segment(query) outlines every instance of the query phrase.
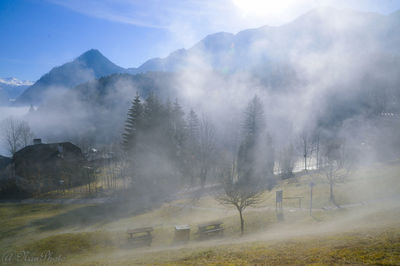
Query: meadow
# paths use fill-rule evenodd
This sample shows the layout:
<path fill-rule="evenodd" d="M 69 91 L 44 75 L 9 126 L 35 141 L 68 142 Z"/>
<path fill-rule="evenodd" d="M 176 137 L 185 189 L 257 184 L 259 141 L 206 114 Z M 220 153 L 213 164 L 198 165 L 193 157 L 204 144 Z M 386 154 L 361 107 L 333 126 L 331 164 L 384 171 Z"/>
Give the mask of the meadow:
<path fill-rule="evenodd" d="M 329 187 L 323 176 L 303 174 L 291 179 L 284 180 L 272 190 L 264 193 L 262 203 L 244 212 L 245 226 L 245 234 L 241 237 L 238 213 L 235 209 L 220 205 L 214 198 L 214 194 L 206 194 L 198 200 L 187 198 L 172 201 L 139 212 L 131 206 L 134 202 L 93 204 L 67 204 L 41 203 L 34 204 L 6 203 L 0 204 L 0 245 L 2 264 L 8 265 L 19 264 L 103 265 L 158 264 L 179 265 L 183 264 L 204 265 L 305 264 L 373 264 L 393 265 L 400 264 L 400 185 L 398 181 L 400 172 L 400 164 L 392 163 L 359 169 L 341 183 L 335 185 L 335 194 L 337 202 L 341 207 L 337 208 L 329 203 Z M 133 248 L 128 244 L 126 229 L 148 226 L 154 227 L 152 247 Z M 198 224 L 219 219 L 224 223 L 224 237 L 200 241 L 196 233 Z M 288 199 L 283 202 L 284 221 L 277 221 L 275 209 L 275 191 L 282 189 L 285 197 L 303 196 L 301 209 L 297 200 Z M 174 243 L 174 225 L 187 224 L 191 226 L 190 242 L 178 245 Z M 310 179 L 316 184 L 313 189 L 313 206 L 312 215 L 309 214 Z"/>

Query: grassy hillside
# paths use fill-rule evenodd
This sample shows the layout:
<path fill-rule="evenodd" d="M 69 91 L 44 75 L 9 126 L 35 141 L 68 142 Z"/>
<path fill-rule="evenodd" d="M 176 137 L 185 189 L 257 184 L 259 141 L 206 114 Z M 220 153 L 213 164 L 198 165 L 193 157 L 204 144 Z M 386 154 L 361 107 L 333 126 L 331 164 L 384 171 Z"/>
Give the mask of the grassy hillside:
<path fill-rule="evenodd" d="M 323 176 L 304 176 L 284 181 L 274 190 L 264 194 L 264 202 L 255 208 L 250 208 L 245 211 L 245 237 L 240 237 L 239 219 L 236 210 L 219 205 L 213 198 L 213 195 L 206 195 L 196 202 L 186 199 L 165 203 L 161 206 L 141 213 L 135 212 L 134 203 L 116 204 L 63 204 L 0 204 L 0 248 L 4 254 L 13 254 L 10 263 L 16 263 L 16 254 L 25 254 L 26 258 L 33 260 L 41 256 L 53 259 L 60 263 L 77 265 L 146 263 L 197 264 L 255 264 L 259 263 L 276 264 L 343 263 L 400 264 L 400 182 L 400 165 L 393 164 L 366 168 L 356 171 L 346 180 L 334 187 L 338 204 L 346 206 L 339 209 L 332 208 L 328 201 L 329 186 Z M 153 225 L 153 243 L 151 248 L 133 248 L 128 245 L 126 229 Z M 225 231 L 223 238 L 199 241 L 196 234 L 197 224 L 218 219 L 224 222 Z M 275 191 L 279 189 L 283 189 L 284 197 L 303 196 L 302 208 L 298 209 L 298 200 L 284 200 L 284 222 L 277 222 L 275 210 Z M 173 241 L 175 224 L 191 224 L 191 241 L 185 245 L 175 245 Z M 309 217 L 309 182 L 312 177 L 315 184 L 313 195 L 313 216 Z"/>

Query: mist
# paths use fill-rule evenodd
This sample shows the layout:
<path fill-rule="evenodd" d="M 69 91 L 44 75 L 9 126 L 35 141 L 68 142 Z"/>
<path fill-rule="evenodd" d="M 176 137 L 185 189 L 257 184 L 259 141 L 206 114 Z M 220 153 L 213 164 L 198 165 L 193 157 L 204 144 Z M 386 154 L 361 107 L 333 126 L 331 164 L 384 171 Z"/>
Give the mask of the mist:
<path fill-rule="evenodd" d="M 357 229 L 364 240 L 365 232 L 399 227 L 394 214 L 380 220 L 372 217 L 397 212 L 399 207 L 398 167 L 400 156 L 400 20 L 398 12 L 386 15 L 328 8 L 318 8 L 308 12 L 289 23 L 279 26 L 265 26 L 236 33 L 217 33 L 208 36 L 192 47 L 171 53 L 168 57 L 150 60 L 135 70 L 134 75 L 126 72 L 90 78 L 76 86 L 48 86 L 39 104 L 32 107 L 0 107 L 0 122 L 10 117 L 27 122 L 35 138 L 41 138 L 44 144 L 72 142 L 82 156 L 75 179 L 63 176 L 72 168 L 63 168 L 58 181 L 47 187 L 45 177 L 35 179 L 44 169 L 16 167 L 19 159 L 36 146 L 31 144 L 10 156 L 6 140 L 1 143 L 0 154 L 12 157 L 13 161 L 0 176 L 5 180 L 17 179 L 16 187 L 26 179 L 39 188 L 21 196 L 24 200 L 48 193 L 60 194 L 60 202 L 68 198 L 68 192 L 80 199 L 76 204 L 92 202 L 97 203 L 93 216 L 86 219 L 85 212 L 72 210 L 61 215 L 77 217 L 75 221 L 41 220 L 43 226 L 52 226 L 63 233 L 115 232 L 110 253 L 112 262 L 129 258 L 123 234 L 128 229 L 149 227 L 155 236 L 155 247 L 134 250 L 134 256 L 179 251 L 183 246 L 171 245 L 173 225 L 190 225 L 193 229 L 202 223 L 221 219 L 226 235 L 221 239 L 196 242 L 194 234 L 184 248 L 192 252 L 221 245 L 260 243 L 271 245 L 283 241 L 321 238 L 328 242 L 332 235 L 346 235 Z M 279 207 L 276 191 L 283 191 L 283 206 Z M 102 260 L 96 252 L 89 254 L 92 260 Z M 160 256 L 161 263 L 173 261 Z"/>
<path fill-rule="evenodd" d="M 321 8 L 308 12 L 291 23 L 276 27 L 265 27 L 243 31 L 235 35 L 222 33 L 211 35 L 191 48 L 162 59 L 163 68 L 173 70 L 169 72 L 150 72 L 134 75 L 116 74 L 88 82 L 71 89 L 58 86 L 47 90 L 40 105 L 28 113 L 27 108 L 3 107 L 2 118 L 12 115 L 28 122 L 35 136 L 47 143 L 69 141 L 85 149 L 105 147 L 111 144 L 117 146 L 121 143 L 127 112 L 136 94 L 144 101 L 149 94 L 155 94 L 162 103 L 178 100 L 186 116 L 192 109 L 201 117 L 207 117 L 215 128 L 215 141 L 219 153 L 235 158 L 242 133 L 244 110 L 254 96 L 259 97 L 263 105 L 265 131 L 270 135 L 273 149 L 257 156 L 266 157 L 272 152 L 276 158 L 274 171 L 279 171 L 278 159 L 285 150 L 291 149 L 293 162 L 299 171 L 304 156 L 301 145 L 301 138 L 307 137 L 311 143 L 317 134 L 319 139 L 340 139 L 341 144 L 357 152 L 353 159 L 359 163 L 377 160 L 394 160 L 398 158 L 398 130 L 399 94 L 397 89 L 399 82 L 398 66 L 400 62 L 395 44 L 399 41 L 395 34 L 389 34 L 384 30 L 396 28 L 395 14 L 386 16 L 376 14 L 326 8 Z M 310 151 L 310 162 L 316 163 L 318 155 Z"/>

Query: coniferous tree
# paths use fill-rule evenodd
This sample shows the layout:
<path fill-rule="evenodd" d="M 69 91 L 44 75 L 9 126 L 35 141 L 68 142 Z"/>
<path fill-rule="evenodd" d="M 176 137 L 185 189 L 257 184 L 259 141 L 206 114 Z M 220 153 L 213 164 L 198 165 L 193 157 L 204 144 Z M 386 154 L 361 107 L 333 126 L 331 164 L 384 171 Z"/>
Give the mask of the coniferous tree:
<path fill-rule="evenodd" d="M 184 117 L 185 114 L 177 99 L 176 99 L 173 105 L 171 116 L 171 121 L 173 130 L 171 143 L 173 143 L 173 147 L 172 147 L 174 154 L 175 159 L 180 169 L 184 168 L 183 167 L 184 145 L 186 135 L 186 131 L 185 126 L 186 128 Z"/>
<path fill-rule="evenodd" d="M 179 146 L 183 146 L 183 142 L 185 137 L 185 125 L 184 116 L 185 114 L 177 99 L 176 99 L 173 106 L 172 113 L 172 119 L 174 127 L 174 138 L 176 142 Z"/>
<path fill-rule="evenodd" d="M 257 182 L 261 180 L 266 181 L 270 188 L 272 183 L 274 162 L 273 153 L 272 140 L 266 129 L 264 113 L 262 103 L 256 95 L 250 102 L 246 108 L 243 126 L 243 140 L 239 148 L 237 165 L 238 171 L 239 182 L 246 183 Z"/>
<path fill-rule="evenodd" d="M 263 130 L 264 122 L 264 115 L 262 106 L 260 101 L 256 95 L 250 102 L 245 110 L 245 114 L 243 126 L 243 140 L 239 148 L 238 159 L 238 170 L 239 180 L 242 182 L 248 182 L 252 181 L 255 177 L 255 171 L 256 165 L 255 165 L 257 153 L 256 152 L 257 145 Z"/>
<path fill-rule="evenodd" d="M 187 135 L 185 143 L 185 172 L 190 178 L 190 182 L 193 186 L 196 177 L 197 177 L 199 170 L 199 120 L 196 113 L 191 109 L 187 118 Z"/>
<path fill-rule="evenodd" d="M 143 108 L 139 95 L 136 95 L 135 99 L 132 101 L 132 105 L 128 112 L 128 116 L 125 125 L 125 131 L 124 129 L 122 144 L 125 151 L 130 151 L 135 145 L 136 140 L 137 142 L 137 136 L 140 129 L 142 125 L 143 115 Z"/>
<path fill-rule="evenodd" d="M 199 120 L 197 114 L 193 111 L 195 110 L 191 109 L 188 115 L 187 122 L 187 135 L 188 139 L 190 138 L 193 142 L 197 142 L 198 141 L 199 133 Z"/>
<path fill-rule="evenodd" d="M 150 93 L 148 97 L 146 99 L 144 105 L 144 129 L 147 130 L 151 130 L 159 126 L 162 119 L 161 114 L 162 116 L 162 106 L 157 97 L 154 93 Z"/>

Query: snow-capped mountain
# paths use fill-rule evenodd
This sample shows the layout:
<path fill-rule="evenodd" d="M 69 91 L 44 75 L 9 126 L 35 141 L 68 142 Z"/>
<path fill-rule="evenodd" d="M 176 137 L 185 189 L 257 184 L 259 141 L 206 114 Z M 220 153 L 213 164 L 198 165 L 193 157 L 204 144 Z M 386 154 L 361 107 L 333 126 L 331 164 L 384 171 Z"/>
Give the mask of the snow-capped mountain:
<path fill-rule="evenodd" d="M 29 86 L 33 84 L 34 82 L 26 80 L 20 80 L 14 77 L 9 77 L 7 78 L 0 78 L 0 87 L 1 85 L 18 86 Z"/>
<path fill-rule="evenodd" d="M 0 78 L 0 105 L 8 104 L 9 103 L 13 101 L 19 96 L 30 86 L 34 83 L 34 82 L 26 80 L 20 80 L 14 77 L 9 77 L 7 78 Z"/>

